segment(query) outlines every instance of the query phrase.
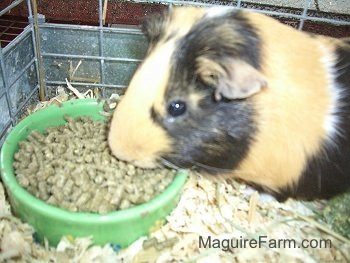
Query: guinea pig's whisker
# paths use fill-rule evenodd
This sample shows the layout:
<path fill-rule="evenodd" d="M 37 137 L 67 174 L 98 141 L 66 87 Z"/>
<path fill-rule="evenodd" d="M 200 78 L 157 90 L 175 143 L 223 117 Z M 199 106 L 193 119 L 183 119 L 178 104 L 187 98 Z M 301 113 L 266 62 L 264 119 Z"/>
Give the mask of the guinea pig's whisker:
<path fill-rule="evenodd" d="M 159 158 L 162 164 L 169 168 L 178 170 L 182 169 L 182 168 L 176 165 L 162 157 Z"/>
<path fill-rule="evenodd" d="M 217 172 L 227 173 L 234 174 L 240 174 L 238 175 L 247 174 L 254 174 L 254 172 L 243 171 L 235 169 L 233 171 L 232 169 L 220 168 L 206 165 L 198 162 L 192 161 L 193 164 L 199 167 L 209 170 Z"/>
<path fill-rule="evenodd" d="M 343 64 L 345 65 L 340 66 L 336 66 L 335 68 L 336 70 L 340 70 L 345 69 L 350 66 L 350 63 L 348 63 L 345 58 L 341 58 L 340 57 L 339 62 L 345 62 L 346 61 L 346 63 Z"/>
<path fill-rule="evenodd" d="M 189 163 L 193 164 L 193 167 L 191 168 L 199 167 L 208 170 L 218 172 L 230 172 L 231 174 L 232 170 L 231 169 L 219 168 L 210 166 L 191 160 L 183 158 L 179 155 L 175 153 L 172 153 L 168 155 L 179 160 L 182 160 Z M 169 161 L 164 158 L 161 158 L 161 161 L 162 159 L 164 165 L 171 164 L 169 165 L 177 167 L 179 166 L 175 165 Z"/>
<path fill-rule="evenodd" d="M 193 164 L 193 166 L 188 168 L 189 169 L 202 168 L 208 171 L 212 171 L 222 173 L 228 173 L 232 175 L 240 175 L 241 178 L 242 176 L 243 175 L 251 175 L 256 173 L 254 172 L 244 171 L 236 169 L 234 170 L 222 168 L 215 167 L 203 164 L 203 163 L 198 162 L 191 160 L 187 160 L 183 158 L 179 155 L 175 153 L 172 153 L 168 155 L 175 158 L 176 158 L 180 160 L 183 160 L 189 163 Z M 164 158 L 165 157 L 160 157 L 160 160 L 163 165 L 169 168 L 179 170 L 183 169 L 183 167 L 181 167 Z"/>
<path fill-rule="evenodd" d="M 231 169 L 219 168 L 203 164 L 199 162 L 194 161 L 190 161 L 190 162 L 199 167 L 204 168 L 204 169 L 213 171 L 218 172 L 232 172 L 232 170 Z"/>

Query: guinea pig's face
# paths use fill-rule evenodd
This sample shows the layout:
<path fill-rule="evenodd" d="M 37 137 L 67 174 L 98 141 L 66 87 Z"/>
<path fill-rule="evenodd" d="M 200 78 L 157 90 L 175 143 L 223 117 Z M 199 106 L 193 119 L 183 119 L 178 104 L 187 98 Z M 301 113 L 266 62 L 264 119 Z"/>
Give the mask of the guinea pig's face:
<path fill-rule="evenodd" d="M 109 142 L 111 150 L 116 157 L 144 167 L 153 167 L 160 163 L 170 163 L 180 167 L 195 166 L 205 168 L 209 171 L 217 171 L 221 169 L 231 169 L 237 165 L 247 152 L 256 132 L 254 103 L 251 98 L 266 85 L 265 78 L 260 72 L 260 42 L 256 31 L 242 13 L 229 9 L 208 9 L 188 8 L 175 8 L 167 13 L 152 18 L 145 23 L 144 31 L 150 42 L 147 56 L 133 77 L 123 99 L 118 106 L 113 117 L 109 134 Z"/>

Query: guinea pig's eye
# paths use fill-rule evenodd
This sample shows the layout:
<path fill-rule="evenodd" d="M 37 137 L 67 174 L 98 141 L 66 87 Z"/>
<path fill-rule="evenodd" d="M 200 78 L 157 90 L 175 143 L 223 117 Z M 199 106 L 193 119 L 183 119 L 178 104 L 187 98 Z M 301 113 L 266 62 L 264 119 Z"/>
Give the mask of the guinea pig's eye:
<path fill-rule="evenodd" d="M 177 117 L 185 113 L 186 111 L 186 103 L 184 101 L 178 100 L 177 101 L 173 101 L 169 104 L 168 108 L 168 112 L 171 116 L 176 117 Z"/>

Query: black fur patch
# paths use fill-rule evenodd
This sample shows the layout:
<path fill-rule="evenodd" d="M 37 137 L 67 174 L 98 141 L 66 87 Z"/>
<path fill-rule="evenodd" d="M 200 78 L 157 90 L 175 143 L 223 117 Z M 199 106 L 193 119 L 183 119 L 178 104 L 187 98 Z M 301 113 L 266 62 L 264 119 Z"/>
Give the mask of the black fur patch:
<path fill-rule="evenodd" d="M 350 37 L 348 37 L 346 38 L 341 39 L 346 43 L 350 45 Z"/>
<path fill-rule="evenodd" d="M 165 33 L 164 27 L 166 23 L 167 17 L 170 14 L 166 11 L 163 12 L 155 14 L 152 16 L 145 19 L 141 25 L 141 29 L 147 38 L 149 43 L 149 50 L 153 48 L 153 47 L 158 41 L 164 37 L 164 33 Z"/>
<path fill-rule="evenodd" d="M 193 26 L 189 33 L 177 42 L 177 48 L 174 52 L 172 59 L 171 74 L 165 97 L 167 105 L 175 100 L 181 100 L 187 102 L 187 110 L 185 114 L 175 118 L 169 115 L 161 117 L 154 112 L 152 116 L 168 133 L 173 139 L 173 153 L 166 154 L 164 158 L 181 167 L 189 167 L 193 166 L 201 168 L 213 173 L 233 170 L 246 155 L 256 130 L 256 126 L 253 119 L 254 109 L 249 99 L 241 100 L 222 100 L 218 102 L 213 99 L 214 87 L 207 86 L 196 76 L 195 63 L 197 57 L 204 54 L 210 54 L 211 58 L 220 61 L 228 57 L 235 58 L 245 61 L 256 68 L 260 67 L 260 41 L 254 29 L 240 12 L 233 11 L 225 15 L 209 19 L 204 17 Z M 196 94 L 197 93 L 204 95 L 199 104 L 194 105 L 189 99 L 189 94 Z M 231 44 L 232 36 L 243 38 L 239 45 Z M 224 32 L 219 30 L 224 26 Z"/>
<path fill-rule="evenodd" d="M 232 12 L 220 17 L 210 18 L 204 18 L 196 23 L 192 29 L 184 38 L 179 41 L 179 47 L 176 54 L 176 59 L 180 65 L 182 64 L 190 68 L 194 66 L 195 58 L 203 54 L 213 58 L 215 60 L 223 60 L 227 57 L 237 58 L 247 62 L 257 69 L 260 69 L 260 57 L 261 41 L 258 36 L 256 30 L 248 21 L 241 11 L 233 11 Z M 238 41 L 234 39 L 240 39 L 240 44 L 237 44 Z"/>
<path fill-rule="evenodd" d="M 169 154 L 165 158 L 180 166 L 185 167 L 195 166 L 206 169 L 209 172 L 222 172 L 222 169 L 233 169 L 244 157 L 248 149 L 249 143 L 254 132 L 255 128 L 251 117 L 253 113 L 253 109 L 249 102 L 245 101 L 223 102 L 215 102 L 210 95 L 203 99 L 199 107 L 193 107 L 189 109 L 185 116 L 178 118 L 171 122 L 163 121 L 162 125 L 174 139 L 174 152 L 176 155 Z"/>
<path fill-rule="evenodd" d="M 337 134 L 333 140 L 324 142 L 322 149 L 319 154 L 310 158 L 297 186 L 293 189 L 284 189 L 280 194 L 280 199 L 285 199 L 287 196 L 298 197 L 305 199 L 320 198 L 329 198 L 350 188 L 350 45 L 348 48 L 344 47 L 339 47 L 336 51 L 338 61 L 335 67 L 337 70 L 338 75 L 336 79 L 337 86 L 342 89 L 340 101 L 338 103 L 337 107 L 339 107 L 336 115 L 339 121 L 338 128 L 339 134 Z"/>

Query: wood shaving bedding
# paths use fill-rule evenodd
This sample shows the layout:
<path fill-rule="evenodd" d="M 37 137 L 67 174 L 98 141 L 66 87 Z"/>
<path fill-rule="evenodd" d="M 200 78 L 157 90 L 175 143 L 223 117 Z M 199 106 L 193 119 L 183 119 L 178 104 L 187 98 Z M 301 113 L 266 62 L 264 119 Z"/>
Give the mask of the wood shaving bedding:
<path fill-rule="evenodd" d="M 49 262 L 185 262 L 213 262 L 213 260 L 223 262 L 323 262 L 328 261 L 349 262 L 350 241 L 341 237 L 334 236 L 330 230 L 328 234 L 319 229 L 317 222 L 313 223 L 313 212 L 301 202 L 290 200 L 285 203 L 279 203 L 274 200 L 264 200 L 255 192 L 250 194 L 245 185 L 214 181 L 210 178 L 196 174 L 192 174 L 187 182 L 179 203 L 175 210 L 167 218 L 167 223 L 146 237 L 142 237 L 127 248 L 116 253 L 111 245 L 99 246 L 91 246 L 91 238 L 81 238 L 63 237 L 56 249 L 35 243 L 33 236 L 33 229 L 9 213 L 9 206 L 5 199 L 3 189 L 1 185 L 0 208 L 1 213 L 0 226 L 0 261 L 15 262 Z M 212 248 L 199 248 L 199 236 L 222 239 L 237 238 L 257 238 L 264 235 L 271 239 L 294 239 L 300 242 L 304 239 L 332 239 L 332 248 L 313 248 L 272 249 L 267 247 L 257 248 L 239 248 L 228 251 Z M 256 199 L 255 212 L 255 219 L 249 223 L 249 202 L 252 198 Z M 143 247 L 145 242 L 152 239 L 153 244 Z M 171 245 L 161 245 L 166 242 Z M 327 226 L 321 225 L 326 230 Z"/>
<path fill-rule="evenodd" d="M 167 258 L 156 262 L 175 262 L 179 261 L 190 262 L 213 262 L 212 260 L 218 259 L 222 262 L 318 262 L 333 260 L 341 262 L 347 262 L 350 249 L 350 241 L 337 236 L 326 234 L 318 228 L 318 223 L 310 219 L 315 214 L 301 202 L 293 200 L 282 203 L 270 198 L 266 200 L 255 191 L 251 194 L 247 194 L 247 186 L 234 183 L 235 188 L 231 183 L 214 181 L 210 178 L 199 175 L 192 175 L 185 188 L 178 206 L 167 219 L 168 223 L 150 236 L 162 240 L 177 236 L 179 241 L 170 251 L 158 253 L 159 257 L 166 254 Z M 298 245 L 304 239 L 331 239 L 333 248 L 327 249 L 304 249 L 300 248 L 272 249 L 268 247 L 256 248 L 237 248 L 227 252 L 220 249 L 199 248 L 199 236 L 205 237 L 209 236 L 220 239 L 241 238 L 256 239 L 260 236 L 265 236 L 269 239 L 295 239 Z M 253 202 L 254 207 L 255 219 L 249 222 Z M 143 262 L 141 256 L 133 262 Z M 140 255 L 146 252 L 140 250 Z M 303 220 L 308 217 L 308 221 Z"/>

